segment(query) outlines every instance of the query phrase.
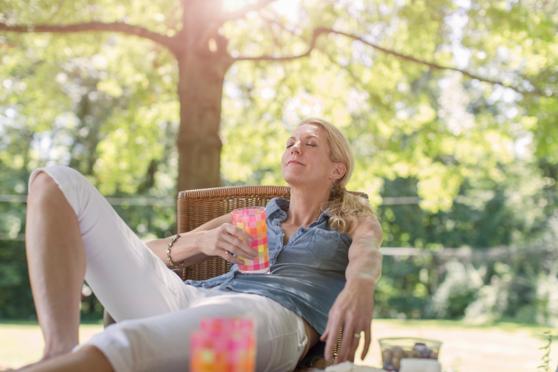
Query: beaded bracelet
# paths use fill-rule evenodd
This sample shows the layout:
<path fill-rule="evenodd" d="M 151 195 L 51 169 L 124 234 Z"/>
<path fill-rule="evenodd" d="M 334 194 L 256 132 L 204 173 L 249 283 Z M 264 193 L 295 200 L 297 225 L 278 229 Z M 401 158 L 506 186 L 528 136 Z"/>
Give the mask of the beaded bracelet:
<path fill-rule="evenodd" d="M 171 250 L 174 245 L 176 242 L 181 236 L 180 234 L 176 234 L 176 235 L 169 243 L 166 250 L 166 254 L 168 261 L 171 266 L 177 266 L 177 263 L 172 259 L 171 254 Z"/>

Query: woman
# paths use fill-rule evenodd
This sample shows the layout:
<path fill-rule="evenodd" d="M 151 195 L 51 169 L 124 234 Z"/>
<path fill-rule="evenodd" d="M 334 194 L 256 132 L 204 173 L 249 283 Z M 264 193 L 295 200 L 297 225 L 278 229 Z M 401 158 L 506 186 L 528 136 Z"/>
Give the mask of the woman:
<path fill-rule="evenodd" d="M 287 142 L 282 158 L 282 173 L 291 190 L 290 201 L 275 198 L 266 206 L 271 267 L 271 275 L 238 273 L 235 265 L 223 276 L 200 282 L 183 281 L 166 267 L 167 262 L 195 263 L 207 256 L 220 256 L 236 264 L 239 257 L 253 258 L 246 234 L 232 225 L 230 214 L 219 217 L 189 233 L 144 243 L 131 231 L 94 187 L 75 171 L 66 167 L 49 167 L 35 170 L 30 177 L 27 219 L 26 246 L 32 291 L 45 342 L 44 359 L 24 370 L 35 371 L 77 371 L 81 367 L 97 371 L 173 371 L 187 368 L 189 334 L 197 328 L 201 319 L 210 316 L 244 316 L 254 320 L 257 342 L 256 370 L 284 371 L 293 369 L 304 354 L 319 338 L 326 343 L 325 357 L 331 359 L 338 328 L 345 328 L 338 361 L 353 359 L 362 331 L 365 337 L 362 358 L 368 352 L 373 305 L 373 291 L 381 269 L 381 256 L 378 249 L 382 238 L 381 229 L 369 206 L 361 199 L 344 191 L 354 166 L 348 142 L 333 125 L 318 119 L 308 119 L 299 124 Z M 118 323 L 91 338 L 87 343 L 78 345 L 79 309 L 81 288 L 84 278 Z"/>

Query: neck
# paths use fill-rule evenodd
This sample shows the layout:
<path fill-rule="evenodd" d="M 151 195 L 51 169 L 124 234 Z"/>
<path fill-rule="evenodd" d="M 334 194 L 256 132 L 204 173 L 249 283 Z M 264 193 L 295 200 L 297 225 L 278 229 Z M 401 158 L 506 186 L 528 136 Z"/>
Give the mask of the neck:
<path fill-rule="evenodd" d="M 306 227 L 316 220 L 321 213 L 321 208 L 329 198 L 330 189 L 320 190 L 321 189 L 306 190 L 302 190 L 291 186 L 289 208 L 287 220 L 285 222 L 291 225 L 298 226 L 296 227 L 302 226 Z"/>

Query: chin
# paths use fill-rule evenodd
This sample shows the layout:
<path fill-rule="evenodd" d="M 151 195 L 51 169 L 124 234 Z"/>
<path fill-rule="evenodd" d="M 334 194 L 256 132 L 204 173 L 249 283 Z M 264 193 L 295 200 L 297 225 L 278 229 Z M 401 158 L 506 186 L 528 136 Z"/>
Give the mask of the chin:
<path fill-rule="evenodd" d="M 316 184 L 316 180 L 313 180 L 309 178 L 307 173 L 301 172 L 291 172 L 288 170 L 283 172 L 283 178 L 290 187 L 308 187 L 313 184 Z"/>
<path fill-rule="evenodd" d="M 290 174 L 283 174 L 283 177 L 286 183 L 291 187 L 296 187 L 304 184 L 304 180 L 299 177 L 294 176 Z"/>
<path fill-rule="evenodd" d="M 299 177 L 285 177 L 284 179 L 291 188 L 298 188 L 303 189 L 314 188 L 315 186 L 316 185 L 311 182 L 309 182 L 309 180 L 305 178 Z"/>

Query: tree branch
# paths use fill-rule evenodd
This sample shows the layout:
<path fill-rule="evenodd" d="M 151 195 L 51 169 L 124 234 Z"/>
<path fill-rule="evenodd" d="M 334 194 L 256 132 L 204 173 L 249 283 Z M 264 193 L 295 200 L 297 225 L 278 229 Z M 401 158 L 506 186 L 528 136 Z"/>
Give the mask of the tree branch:
<path fill-rule="evenodd" d="M 488 83 L 494 85 L 498 85 L 515 91 L 524 95 L 536 95 L 550 97 L 554 96 L 553 92 L 547 93 L 544 92 L 529 81 L 529 84 L 534 88 L 531 90 L 526 90 L 502 81 L 482 76 L 469 71 L 452 66 L 443 65 L 435 62 L 422 59 L 387 48 L 371 42 L 357 35 L 329 28 L 318 27 L 314 31 L 307 50 L 303 53 L 289 56 L 274 56 L 270 55 L 252 56 L 238 56 L 233 59 L 234 62 L 239 61 L 267 61 L 282 62 L 295 60 L 309 56 L 315 47 L 319 36 L 327 34 L 335 34 L 343 36 L 362 43 L 385 54 L 393 56 L 401 60 L 426 66 L 432 69 L 452 71 L 458 72 L 471 79 Z"/>
<path fill-rule="evenodd" d="M 0 21 L 0 31 L 19 33 L 67 33 L 90 32 L 113 32 L 126 34 L 135 36 L 150 40 L 165 47 L 170 48 L 173 40 L 169 37 L 149 30 L 143 27 L 132 25 L 122 22 L 113 22 L 109 23 L 99 22 L 89 22 L 61 25 L 48 25 L 44 24 L 30 25 L 10 25 Z"/>
<path fill-rule="evenodd" d="M 327 33 L 327 29 L 323 28 L 318 28 L 313 31 L 309 46 L 306 51 L 300 54 L 293 55 L 289 56 L 274 56 L 270 55 L 250 56 L 238 56 L 233 58 L 233 62 L 240 61 L 268 61 L 281 62 L 290 61 L 302 58 L 309 56 L 316 45 L 318 37 L 322 34 Z"/>
<path fill-rule="evenodd" d="M 544 96 L 549 96 L 532 84 L 534 90 L 525 90 L 510 84 L 504 82 L 500 80 L 493 79 L 476 74 L 467 70 L 458 68 L 453 66 L 447 66 L 431 61 L 424 60 L 416 57 L 383 47 L 369 41 L 368 41 L 357 35 L 332 29 L 327 29 L 326 33 L 338 34 L 360 42 L 377 50 L 405 61 L 423 65 L 438 70 L 445 70 L 458 72 L 471 79 L 495 85 L 498 85 L 515 91 L 521 94 L 532 94 Z"/>

